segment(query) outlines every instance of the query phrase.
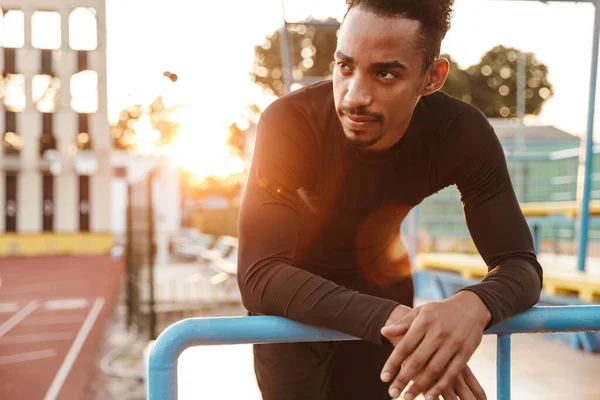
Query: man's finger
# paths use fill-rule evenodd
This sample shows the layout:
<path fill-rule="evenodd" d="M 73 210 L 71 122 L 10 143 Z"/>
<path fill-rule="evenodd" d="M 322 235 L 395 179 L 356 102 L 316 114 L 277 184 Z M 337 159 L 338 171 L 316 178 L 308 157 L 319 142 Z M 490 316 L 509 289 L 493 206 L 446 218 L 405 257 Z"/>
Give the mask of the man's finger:
<path fill-rule="evenodd" d="M 411 398 L 406 395 L 411 393 L 414 398 L 419 395 L 423 390 L 415 386 L 428 361 L 431 357 L 437 347 L 435 340 L 427 337 L 419 344 L 416 350 L 411 353 L 407 358 L 396 377 L 390 386 L 390 393 L 393 398 L 394 389 L 401 393 L 411 380 L 413 383 L 407 392 L 404 396 L 407 400 Z"/>
<path fill-rule="evenodd" d="M 387 337 L 394 336 L 398 336 L 404 334 L 410 327 L 419 313 L 420 309 L 417 308 L 412 310 L 402 318 L 388 326 L 384 326 L 381 330 L 381 334 Z"/>
<path fill-rule="evenodd" d="M 478 400 L 473 393 L 468 385 L 466 384 L 464 376 L 464 371 L 457 379 L 453 387 L 455 392 L 461 400 Z"/>
<path fill-rule="evenodd" d="M 441 393 L 444 390 L 454 382 L 457 378 L 460 373 L 465 369 L 468 358 L 466 352 L 463 351 L 456 354 L 448 366 L 448 367 L 442 376 L 434 386 L 432 389 L 427 392 L 426 399 L 429 400 L 427 396 L 432 396 L 433 399 L 437 398 Z"/>
<path fill-rule="evenodd" d="M 410 323 L 404 323 L 400 324 L 397 324 L 386 326 L 381 329 L 381 334 L 387 338 L 400 336 L 406 333 L 410 327 Z"/>
<path fill-rule="evenodd" d="M 438 379 L 442 377 L 449 363 L 457 352 L 457 348 L 450 343 L 446 343 L 440 348 L 436 352 L 426 365 L 419 366 L 418 372 L 422 372 L 419 377 L 415 379 L 413 385 L 408 389 L 407 394 L 411 394 L 415 398 L 421 393 L 427 393 L 432 387 Z M 425 343 L 426 338 L 414 354 L 426 345 L 431 346 L 431 344 Z M 444 391 L 453 386 L 449 385 L 442 388 Z M 413 355 L 412 355 L 407 359 L 410 360 Z M 403 374 L 402 370 L 399 375 Z"/>
<path fill-rule="evenodd" d="M 465 384 L 466 384 L 476 400 L 487 400 L 487 396 L 483 388 L 469 367 L 467 366 L 461 374 L 464 380 Z"/>
<path fill-rule="evenodd" d="M 459 393 L 456 393 L 452 388 L 448 388 L 444 393 L 443 392 L 441 396 L 443 400 L 457 400 L 460 398 L 456 395 Z M 460 400 L 463 400 L 461 396 Z M 436 400 L 438 399 L 437 397 Z"/>
<path fill-rule="evenodd" d="M 396 346 L 388 358 L 382 369 L 381 378 L 383 382 L 387 382 L 397 375 L 403 362 L 415 349 L 423 338 L 425 331 L 417 325 L 413 324 L 406 334 Z"/>

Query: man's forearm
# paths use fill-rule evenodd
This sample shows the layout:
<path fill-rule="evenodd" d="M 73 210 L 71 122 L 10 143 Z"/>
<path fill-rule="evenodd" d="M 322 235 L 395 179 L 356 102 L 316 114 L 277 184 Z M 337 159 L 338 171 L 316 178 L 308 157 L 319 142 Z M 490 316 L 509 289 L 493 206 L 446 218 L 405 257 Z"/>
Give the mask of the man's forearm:
<path fill-rule="evenodd" d="M 241 268 L 239 283 L 245 307 L 250 311 L 265 314 L 282 316 L 293 320 L 342 332 L 375 343 L 383 343 L 380 330 L 391 313 L 398 303 L 394 301 L 358 293 L 310 272 L 294 267 L 282 259 L 273 259 L 260 262 L 248 268 Z"/>
<path fill-rule="evenodd" d="M 478 295 L 491 313 L 491 318 L 488 327 L 520 313 L 535 305 L 538 301 L 542 287 L 541 282 L 541 268 L 537 262 L 520 258 L 512 258 L 504 261 L 497 267 L 491 270 L 481 283 L 461 289 L 472 291 Z"/>

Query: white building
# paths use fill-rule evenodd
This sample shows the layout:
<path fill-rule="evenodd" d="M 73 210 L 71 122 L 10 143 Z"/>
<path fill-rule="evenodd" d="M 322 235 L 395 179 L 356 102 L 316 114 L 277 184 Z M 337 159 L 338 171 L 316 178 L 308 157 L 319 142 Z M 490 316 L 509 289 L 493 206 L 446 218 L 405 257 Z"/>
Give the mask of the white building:
<path fill-rule="evenodd" d="M 0 254 L 94 253 L 105 252 L 112 246 L 110 196 L 112 170 L 110 159 L 112 141 L 107 115 L 105 0 L 0 0 L 1 13 L 0 62 L 4 76 L 4 89 L 0 109 L 0 133 L 3 145 L 0 154 Z"/>

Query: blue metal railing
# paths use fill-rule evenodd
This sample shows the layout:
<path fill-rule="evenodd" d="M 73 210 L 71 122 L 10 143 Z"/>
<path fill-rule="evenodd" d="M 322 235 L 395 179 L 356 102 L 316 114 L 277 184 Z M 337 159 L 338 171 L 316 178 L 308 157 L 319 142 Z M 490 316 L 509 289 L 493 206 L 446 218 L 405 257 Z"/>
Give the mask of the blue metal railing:
<path fill-rule="evenodd" d="M 182 320 L 168 327 L 158 338 L 150 351 L 148 369 L 148 387 L 150 400 L 177 400 L 177 361 L 180 354 L 188 347 L 206 345 L 225 345 L 242 344 L 354 340 L 358 338 L 337 332 L 307 325 L 276 316 L 250 316 L 246 317 L 200 318 Z M 600 331 L 600 305 L 585 305 L 583 306 L 566 306 L 534 307 L 521 314 L 494 326 L 484 333 L 498 335 L 497 352 L 497 400 L 510 400 L 510 334 L 518 333 L 559 332 L 572 331 Z"/>

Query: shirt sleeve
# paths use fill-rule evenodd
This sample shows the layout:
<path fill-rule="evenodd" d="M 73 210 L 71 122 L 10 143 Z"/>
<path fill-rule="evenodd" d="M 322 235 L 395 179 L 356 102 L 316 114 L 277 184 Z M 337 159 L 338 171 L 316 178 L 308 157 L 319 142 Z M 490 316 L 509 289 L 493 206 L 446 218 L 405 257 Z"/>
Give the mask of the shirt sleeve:
<path fill-rule="evenodd" d="M 238 282 L 244 306 L 251 312 L 285 317 L 297 321 L 334 330 L 376 343 L 385 343 L 379 331 L 398 302 L 359 293 L 295 266 L 295 251 L 298 237 L 299 217 L 297 209 L 299 200 L 298 189 L 312 185 L 315 176 L 317 145 L 306 117 L 291 104 L 276 100 L 263 114 L 259 122 L 251 167 L 239 214 L 239 224 Z"/>
<path fill-rule="evenodd" d="M 492 319 L 488 327 L 526 310 L 538 302 L 542 286 L 543 272 L 536 256 L 530 231 L 513 189 L 503 149 L 489 121 L 477 109 L 458 116 L 453 124 L 452 132 L 447 139 L 444 153 L 446 158 L 441 165 L 453 175 L 450 179 L 456 184 L 460 194 L 467 226 L 477 248 L 488 268 L 488 274 L 480 283 L 461 289 L 475 292 L 491 312 Z"/>

